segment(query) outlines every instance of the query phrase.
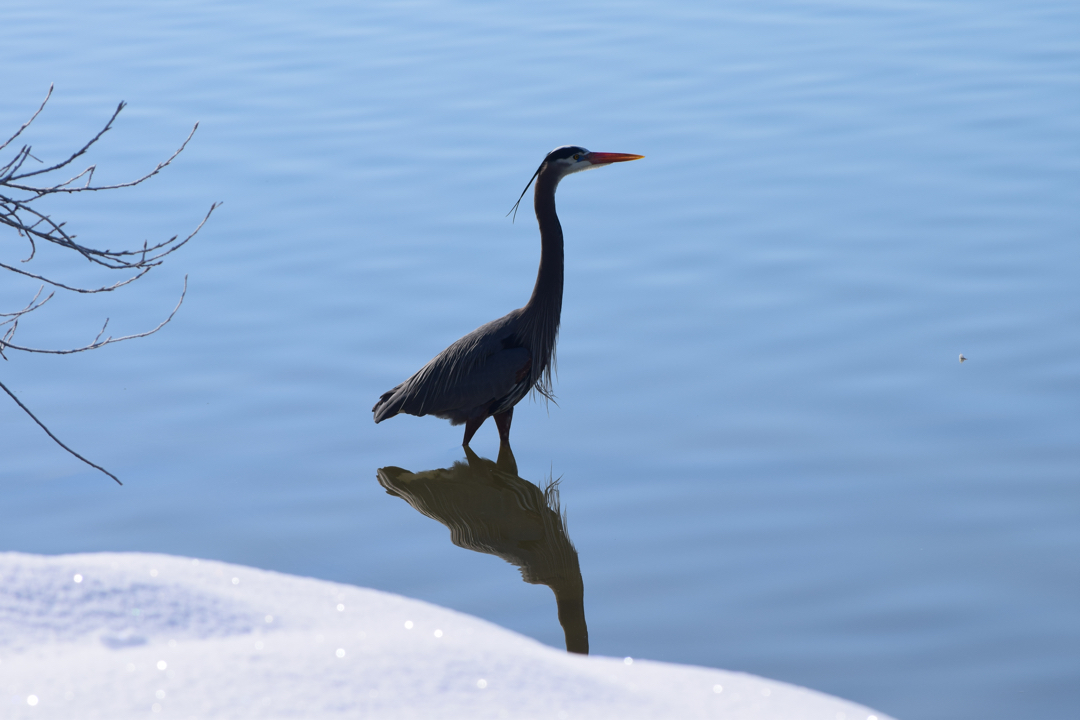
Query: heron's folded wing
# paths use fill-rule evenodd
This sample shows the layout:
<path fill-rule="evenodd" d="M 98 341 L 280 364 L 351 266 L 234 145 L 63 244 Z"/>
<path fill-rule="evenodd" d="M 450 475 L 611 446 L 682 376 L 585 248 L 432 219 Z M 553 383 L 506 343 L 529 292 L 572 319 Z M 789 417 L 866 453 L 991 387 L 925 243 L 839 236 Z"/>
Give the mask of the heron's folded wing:
<path fill-rule="evenodd" d="M 456 424 L 483 412 L 487 405 L 506 396 L 520 380 L 520 373 L 530 362 L 530 353 L 524 347 L 507 347 L 513 336 L 502 328 L 512 315 L 484 326 L 455 342 L 402 384 L 385 394 L 374 409 L 376 422 L 400 413 L 422 416 L 430 414 L 449 419 Z"/>
<path fill-rule="evenodd" d="M 473 362 L 456 367 L 451 364 L 436 368 L 424 378 L 423 387 L 417 386 L 411 394 L 412 398 L 403 404 L 401 410 L 409 413 L 443 415 L 460 414 L 470 416 L 509 394 L 520 380 L 520 371 L 530 363 L 530 353 L 524 348 L 519 347 L 499 350 Z"/>

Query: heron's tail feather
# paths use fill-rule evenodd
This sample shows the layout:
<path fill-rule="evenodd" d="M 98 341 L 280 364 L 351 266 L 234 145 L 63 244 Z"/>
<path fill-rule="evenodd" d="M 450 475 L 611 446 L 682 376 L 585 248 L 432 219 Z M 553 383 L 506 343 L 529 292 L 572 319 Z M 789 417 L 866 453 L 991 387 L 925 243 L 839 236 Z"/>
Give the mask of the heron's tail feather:
<path fill-rule="evenodd" d="M 401 384 L 383 394 L 377 403 L 373 406 L 372 411 L 374 414 L 374 422 L 377 424 L 384 420 L 394 416 L 398 413 L 404 399 L 401 395 L 395 398 L 395 394 L 401 388 Z"/>

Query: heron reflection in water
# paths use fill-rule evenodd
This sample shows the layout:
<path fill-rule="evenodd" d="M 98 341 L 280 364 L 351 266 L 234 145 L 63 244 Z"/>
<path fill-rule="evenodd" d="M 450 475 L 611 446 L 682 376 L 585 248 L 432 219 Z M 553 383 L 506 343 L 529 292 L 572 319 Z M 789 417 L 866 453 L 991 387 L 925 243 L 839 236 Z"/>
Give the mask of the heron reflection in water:
<path fill-rule="evenodd" d="M 402 498 L 417 511 L 448 526 L 453 544 L 470 550 L 495 555 L 520 568 L 523 580 L 528 583 L 548 585 L 555 593 L 559 621 L 564 631 L 568 652 L 587 654 L 589 648 L 583 601 L 583 584 L 577 552 L 567 534 L 565 513 L 560 508 L 557 482 L 552 483 L 544 490 L 518 476 L 516 463 L 508 445 L 503 444 L 496 462 L 478 456 L 466 446 L 466 462 L 458 462 L 449 468 L 413 473 L 398 467 L 385 467 L 377 471 L 378 480 L 388 493 Z"/>

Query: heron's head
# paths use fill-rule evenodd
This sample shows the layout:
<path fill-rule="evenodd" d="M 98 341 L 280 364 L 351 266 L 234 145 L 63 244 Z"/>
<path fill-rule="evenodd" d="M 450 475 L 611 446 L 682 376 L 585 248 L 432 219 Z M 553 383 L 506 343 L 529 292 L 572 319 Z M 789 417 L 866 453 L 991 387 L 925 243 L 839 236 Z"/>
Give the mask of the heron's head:
<path fill-rule="evenodd" d="M 551 172 L 555 173 L 559 179 L 573 173 L 614 163 L 640 159 L 644 156 L 631 154 L 617 153 L 592 152 L 580 146 L 567 145 L 557 148 L 549 153 L 537 173 Z"/>
<path fill-rule="evenodd" d="M 545 179 L 549 177 L 553 179 L 555 186 L 564 177 L 570 174 L 619 162 L 629 161 L 644 158 L 640 155 L 617 153 L 593 152 L 579 146 L 567 145 L 555 149 L 548 154 L 529 182 L 511 211 L 516 215 L 516 211 L 521 199 L 538 176 L 544 175 Z"/>

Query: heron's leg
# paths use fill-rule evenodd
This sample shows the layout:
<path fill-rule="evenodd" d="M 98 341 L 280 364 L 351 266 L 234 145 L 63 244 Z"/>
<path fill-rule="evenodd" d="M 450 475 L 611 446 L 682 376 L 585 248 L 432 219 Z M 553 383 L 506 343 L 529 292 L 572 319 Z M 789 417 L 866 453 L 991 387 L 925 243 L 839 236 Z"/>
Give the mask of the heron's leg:
<path fill-rule="evenodd" d="M 468 446 L 472 438 L 476 432 L 486 420 L 487 416 L 483 416 L 477 419 L 469 419 L 466 421 L 466 425 L 463 443 L 463 446 Z"/>
<path fill-rule="evenodd" d="M 509 436 L 513 413 L 513 406 L 511 408 L 502 413 L 497 414 L 493 416 L 495 422 L 497 426 L 500 438 L 500 445 L 509 445 Z"/>

